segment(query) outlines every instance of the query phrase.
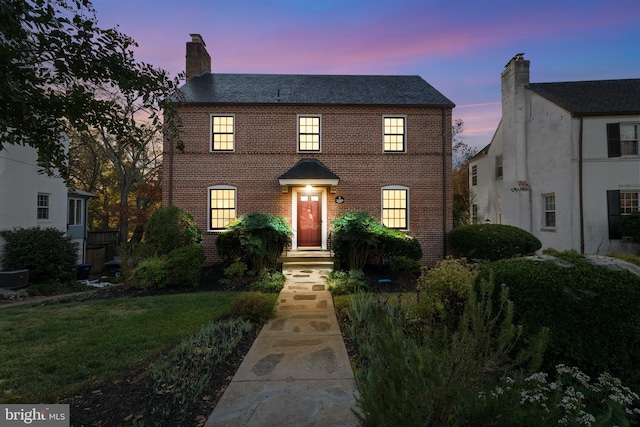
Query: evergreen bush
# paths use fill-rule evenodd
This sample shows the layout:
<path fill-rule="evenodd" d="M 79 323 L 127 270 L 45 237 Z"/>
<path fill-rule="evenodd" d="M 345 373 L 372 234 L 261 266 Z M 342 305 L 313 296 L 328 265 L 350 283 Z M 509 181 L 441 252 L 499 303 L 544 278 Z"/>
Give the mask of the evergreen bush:
<path fill-rule="evenodd" d="M 472 224 L 459 227 L 451 231 L 448 236 L 448 242 L 455 255 L 459 257 L 464 257 L 470 260 L 486 260 L 490 261 L 532 255 L 541 247 L 541 242 L 536 237 L 522 229 L 512 226 L 500 224 Z"/>
<path fill-rule="evenodd" d="M 201 231 L 197 226 L 192 216 L 186 212 L 174 206 L 171 206 L 158 209 L 153 213 L 145 225 L 144 236 L 144 241 L 148 244 L 153 245 L 158 255 L 166 255 L 176 248 L 202 242 Z"/>
<path fill-rule="evenodd" d="M 551 338 L 544 362 L 544 370 L 549 373 L 559 363 L 578 367 L 593 377 L 605 371 L 625 380 L 632 388 L 640 388 L 640 331 L 640 278 L 628 271 L 616 271 L 589 263 L 585 257 L 574 252 L 558 254 L 556 258 L 545 256 L 546 261 L 522 258 L 497 261 L 486 266 L 476 280 L 488 279 L 492 275 L 496 282 L 510 289 L 510 297 L 516 305 L 517 322 L 521 323 L 528 332 L 535 332 L 544 326 L 551 328 Z"/>
<path fill-rule="evenodd" d="M 640 210 L 629 215 L 623 215 L 620 220 L 619 227 L 622 234 L 629 237 L 636 243 L 640 243 Z"/>
<path fill-rule="evenodd" d="M 158 257 L 153 257 L 143 261 L 136 267 L 132 271 L 130 280 L 136 287 L 140 287 L 144 289 L 157 289 L 164 288 L 167 284 L 168 270 L 166 261 Z"/>
<path fill-rule="evenodd" d="M 76 279 L 77 272 L 78 252 L 77 244 L 63 232 L 55 228 L 46 228 L 35 227 L 31 228 L 21 228 L 0 231 L 0 235 L 5 239 L 1 261 L 3 269 L 29 269 L 29 282 L 34 283 L 56 282 L 61 283 Z"/>
<path fill-rule="evenodd" d="M 277 259 L 291 241 L 292 231 L 285 219 L 279 216 L 257 213 L 249 213 L 232 222 L 226 230 L 217 237 L 216 244 L 222 245 L 218 247 L 218 254 L 223 250 L 228 252 L 226 259 L 235 261 L 240 260 L 248 260 L 254 270 L 259 271 L 265 269 L 275 270 Z"/>
<path fill-rule="evenodd" d="M 231 307 L 231 311 L 235 317 L 241 317 L 258 322 L 266 322 L 274 315 L 275 311 L 274 301 L 266 295 L 260 292 L 246 292 L 234 300 Z"/>
<path fill-rule="evenodd" d="M 169 283 L 186 286 L 191 286 L 195 287 L 199 286 L 202 268 L 205 258 L 203 246 L 199 244 L 191 244 L 191 245 L 180 247 L 173 250 L 169 253 L 166 263 Z"/>

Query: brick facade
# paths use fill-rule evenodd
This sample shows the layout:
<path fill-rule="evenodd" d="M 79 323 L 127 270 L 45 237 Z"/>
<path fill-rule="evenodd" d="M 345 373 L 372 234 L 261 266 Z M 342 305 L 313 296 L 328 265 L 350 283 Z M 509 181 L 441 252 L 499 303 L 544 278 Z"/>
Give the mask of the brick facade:
<path fill-rule="evenodd" d="M 219 232 L 208 231 L 208 188 L 215 185 L 227 185 L 237 188 L 237 214 L 260 212 L 283 216 L 292 224 L 292 187 L 284 193 L 277 179 L 302 159 L 318 159 L 341 179 L 333 192 L 325 185 L 327 222 L 321 225 L 329 230 L 332 219 L 347 211 L 367 211 L 379 218 L 381 214 L 381 189 L 386 186 L 401 186 L 409 188 L 409 233 L 419 240 L 424 250 L 423 264 L 432 265 L 445 256 L 445 236 L 452 227 L 451 168 L 451 107 L 410 106 L 247 105 L 241 104 L 207 105 L 186 103 L 178 112 L 182 125 L 181 139 L 184 144 L 184 151 L 175 150 L 168 138 L 164 143 L 165 172 L 163 178 L 163 205 L 173 204 L 190 213 L 205 232 L 203 240 L 208 262 L 216 261 L 215 239 Z M 297 153 L 297 117 L 301 114 L 321 116 L 321 153 Z M 211 114 L 232 114 L 235 118 L 235 152 L 211 152 Z M 383 118 L 387 115 L 406 116 L 406 153 L 383 153 Z M 333 200 L 338 196 L 344 197 L 344 203 L 338 204 Z"/>

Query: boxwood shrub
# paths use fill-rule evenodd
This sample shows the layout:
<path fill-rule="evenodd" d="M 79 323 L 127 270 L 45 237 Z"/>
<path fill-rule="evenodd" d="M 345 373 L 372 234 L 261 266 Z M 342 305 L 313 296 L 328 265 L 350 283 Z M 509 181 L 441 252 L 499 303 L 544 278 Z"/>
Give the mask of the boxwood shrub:
<path fill-rule="evenodd" d="M 516 322 L 521 323 L 527 332 L 535 333 L 545 326 L 551 328 L 551 337 L 544 361 L 544 367 L 547 372 L 553 372 L 555 365 L 560 363 L 578 367 L 591 376 L 596 376 L 603 372 L 607 372 L 625 380 L 625 384 L 640 390 L 640 309 L 640 278 L 628 271 L 616 271 L 589 263 L 586 258 L 576 253 L 563 253 L 553 257 L 549 256 L 503 260 L 488 264 L 476 278 L 476 287 L 480 280 L 492 277 L 497 285 L 508 286 L 510 298 L 515 304 Z M 549 260 L 560 260 L 560 265 L 553 262 Z"/>
<path fill-rule="evenodd" d="M 541 246 L 541 241 L 531 234 L 517 227 L 500 224 L 472 224 L 459 227 L 451 231 L 448 236 L 448 243 L 456 256 L 476 260 L 487 260 L 492 261 L 523 256 L 533 255 Z"/>
<path fill-rule="evenodd" d="M 201 244 L 193 244 L 177 248 L 170 252 L 166 260 L 168 279 L 169 283 L 177 285 L 199 287 L 202 267 L 205 260 L 204 250 Z"/>

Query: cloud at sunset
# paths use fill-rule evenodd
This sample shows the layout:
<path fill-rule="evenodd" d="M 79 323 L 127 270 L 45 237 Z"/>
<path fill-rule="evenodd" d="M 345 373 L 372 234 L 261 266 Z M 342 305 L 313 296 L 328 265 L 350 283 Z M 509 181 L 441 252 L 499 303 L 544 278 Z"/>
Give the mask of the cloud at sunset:
<path fill-rule="evenodd" d="M 140 43 L 135 52 L 139 59 L 165 69 L 175 76 L 184 69 L 185 44 L 191 32 L 202 34 L 212 58 L 213 72 L 254 73 L 354 74 L 389 74 L 420 75 L 457 105 L 453 116 L 465 120 L 465 141 L 473 145 L 484 146 L 489 142 L 500 117 L 500 74 L 511 57 L 522 51 L 531 62 L 531 81 L 557 81 L 640 77 L 640 56 L 637 52 L 640 29 L 636 22 L 640 12 L 640 4 L 635 0 L 539 0 L 536 4 L 498 0 L 475 1 L 461 0 L 349 0 L 306 1 L 302 0 L 239 0 L 235 2 L 188 0 L 177 2 L 169 0 L 98 0 L 93 2 L 101 25 L 107 27 L 118 25 L 120 30 Z"/>

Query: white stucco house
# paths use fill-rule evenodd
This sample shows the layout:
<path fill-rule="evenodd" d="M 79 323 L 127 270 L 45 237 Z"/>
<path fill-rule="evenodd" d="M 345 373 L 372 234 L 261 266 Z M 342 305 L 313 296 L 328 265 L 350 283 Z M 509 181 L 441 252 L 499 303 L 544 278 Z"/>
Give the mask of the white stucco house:
<path fill-rule="evenodd" d="M 78 264 L 84 263 L 87 216 L 87 201 L 93 194 L 68 188 L 62 178 L 49 176 L 39 172 L 40 168 L 37 163 L 38 158 L 36 150 L 32 147 L 6 144 L 0 152 L 0 230 L 11 230 L 15 228 L 29 228 L 33 227 L 54 228 L 61 230 L 78 243 Z M 5 240 L 0 238 L 0 254 Z"/>
<path fill-rule="evenodd" d="M 524 229 L 540 239 L 543 249 L 574 250 L 587 254 L 604 254 L 616 251 L 637 252 L 639 247 L 621 236 L 617 226 L 621 216 L 639 210 L 640 176 L 639 136 L 640 130 L 640 79 L 536 83 L 529 82 L 529 62 L 521 53 L 509 61 L 501 75 L 502 117 L 490 144 L 481 150 L 469 163 L 469 182 L 472 221 L 508 224 Z"/>

